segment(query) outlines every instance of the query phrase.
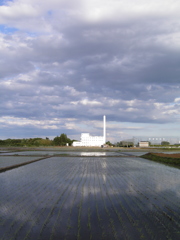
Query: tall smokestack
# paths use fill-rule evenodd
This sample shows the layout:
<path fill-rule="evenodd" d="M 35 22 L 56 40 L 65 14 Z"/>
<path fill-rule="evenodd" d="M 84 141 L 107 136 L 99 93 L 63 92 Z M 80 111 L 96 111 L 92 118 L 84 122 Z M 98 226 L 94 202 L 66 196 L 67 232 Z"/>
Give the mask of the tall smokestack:
<path fill-rule="evenodd" d="M 103 127 L 103 132 L 104 142 L 105 145 L 106 141 L 106 116 L 104 114 L 103 121 L 104 125 L 103 123 L 104 126 Z"/>

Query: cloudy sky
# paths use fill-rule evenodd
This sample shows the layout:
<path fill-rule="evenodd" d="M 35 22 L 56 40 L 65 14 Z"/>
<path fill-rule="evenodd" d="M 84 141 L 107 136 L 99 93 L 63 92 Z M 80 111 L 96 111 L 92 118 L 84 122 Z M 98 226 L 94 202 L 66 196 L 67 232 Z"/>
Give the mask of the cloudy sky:
<path fill-rule="evenodd" d="M 91 0 L 16 0 L 10 1 L 0 0 L 0 139 L 15 138 L 46 137 L 52 138 L 65 132 L 70 138 L 79 140 L 81 132 L 88 132 L 93 135 L 102 135 L 103 115 L 107 117 L 107 140 L 114 142 L 134 136 L 179 136 L 180 129 L 180 0 Z"/>

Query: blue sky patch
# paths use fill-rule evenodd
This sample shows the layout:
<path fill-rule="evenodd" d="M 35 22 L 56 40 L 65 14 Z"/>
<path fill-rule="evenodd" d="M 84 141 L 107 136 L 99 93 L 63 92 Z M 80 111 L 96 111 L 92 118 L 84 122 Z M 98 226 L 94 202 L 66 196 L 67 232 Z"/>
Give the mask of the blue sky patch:
<path fill-rule="evenodd" d="M 19 29 L 16 28 L 10 27 L 8 27 L 5 25 L 0 24 L 0 31 L 1 33 L 10 34 L 15 32 Z"/>
<path fill-rule="evenodd" d="M 12 2 L 14 0 L 0 0 L 0 6 L 6 5 L 7 2 Z"/>

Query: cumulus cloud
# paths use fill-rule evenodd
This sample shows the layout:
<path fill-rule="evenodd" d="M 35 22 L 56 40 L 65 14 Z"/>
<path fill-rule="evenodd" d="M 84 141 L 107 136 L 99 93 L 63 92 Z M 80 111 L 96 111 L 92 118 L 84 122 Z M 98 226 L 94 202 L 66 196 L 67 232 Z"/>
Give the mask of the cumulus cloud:
<path fill-rule="evenodd" d="M 101 133 L 101 128 L 92 121 L 98 121 L 101 127 L 102 116 L 105 114 L 111 126 L 108 135 L 112 139 L 118 139 L 138 132 L 143 135 L 154 133 L 164 134 L 161 124 L 167 127 L 167 132 L 176 125 L 178 129 L 180 107 L 179 103 L 180 95 L 179 79 L 180 75 L 179 65 L 180 59 L 179 31 L 180 23 L 179 17 L 180 5 L 176 0 L 160 1 L 154 1 L 139 0 L 135 2 L 131 0 L 122 1 L 98 0 L 86 1 L 54 0 L 48 1 L 38 0 L 15 0 L 13 1 L 5 1 L 0 6 L 0 114 L 3 131 L 3 137 L 11 137 L 7 126 L 21 129 L 20 134 L 16 131 L 17 136 L 29 135 L 28 128 L 33 128 L 31 135 L 38 135 L 37 130 L 42 137 L 42 130 L 46 129 L 46 133 L 50 136 L 59 134 L 63 131 L 67 131 L 69 135 L 78 138 L 81 132 L 87 129 L 96 135 Z M 54 118 L 65 123 L 61 126 Z M 154 128 L 148 129 L 149 124 L 153 124 Z M 177 130 L 170 133 L 177 135 Z M 130 126 L 120 125 L 123 123 Z"/>

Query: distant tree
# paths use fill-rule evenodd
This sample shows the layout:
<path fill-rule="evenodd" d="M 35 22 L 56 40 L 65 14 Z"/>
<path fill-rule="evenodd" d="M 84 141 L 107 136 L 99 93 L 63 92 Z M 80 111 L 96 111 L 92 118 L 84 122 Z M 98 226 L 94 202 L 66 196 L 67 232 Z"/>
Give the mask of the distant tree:
<path fill-rule="evenodd" d="M 60 135 L 60 142 L 63 144 L 61 145 L 66 145 L 66 144 L 69 140 L 67 137 L 67 135 L 63 133 L 63 134 Z"/>
<path fill-rule="evenodd" d="M 60 146 L 61 142 L 60 144 L 60 136 L 59 138 L 58 136 L 54 138 L 53 141 L 54 145 L 59 146 Z"/>
<path fill-rule="evenodd" d="M 73 141 L 72 140 L 68 138 L 66 134 L 62 133 L 61 135 L 54 138 L 53 141 L 54 145 L 59 146 L 64 146 L 68 143 L 70 145 L 71 145 Z"/>
<path fill-rule="evenodd" d="M 119 141 L 121 142 L 117 142 L 116 145 L 118 147 L 133 147 L 134 145 L 134 143 L 129 141 Z"/>
<path fill-rule="evenodd" d="M 120 147 L 120 142 L 118 142 L 114 145 L 117 147 Z"/>
<path fill-rule="evenodd" d="M 45 139 L 41 138 L 37 138 L 21 139 L 9 139 L 11 138 L 4 140 L 0 140 L 0 146 L 29 146 L 27 147 L 34 146 L 38 147 L 41 146 L 53 146 L 51 145 L 60 146 L 64 146 L 68 143 L 69 146 L 71 146 L 74 140 L 71 140 L 71 139 L 67 137 L 67 135 L 63 133 L 59 136 L 56 137 L 52 140 L 50 140 L 47 136 Z"/>
<path fill-rule="evenodd" d="M 5 146 L 6 144 L 5 140 L 0 140 L 0 146 Z"/>
<path fill-rule="evenodd" d="M 171 144 L 167 141 L 163 141 L 162 140 L 161 145 L 166 146 L 164 145 L 169 145 Z"/>
<path fill-rule="evenodd" d="M 51 146 L 52 144 L 52 140 L 51 140 L 47 138 L 45 139 L 43 139 L 39 140 L 39 145 L 42 146 Z"/>
<path fill-rule="evenodd" d="M 110 146 L 111 146 L 115 145 L 113 144 L 109 141 L 107 141 L 106 144 Z"/>

